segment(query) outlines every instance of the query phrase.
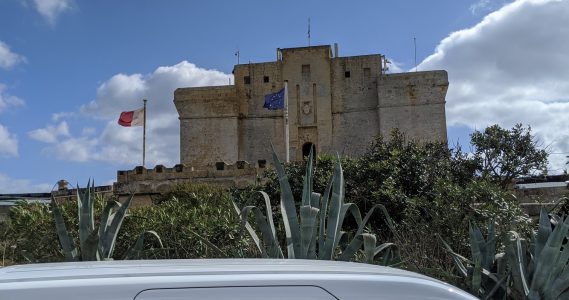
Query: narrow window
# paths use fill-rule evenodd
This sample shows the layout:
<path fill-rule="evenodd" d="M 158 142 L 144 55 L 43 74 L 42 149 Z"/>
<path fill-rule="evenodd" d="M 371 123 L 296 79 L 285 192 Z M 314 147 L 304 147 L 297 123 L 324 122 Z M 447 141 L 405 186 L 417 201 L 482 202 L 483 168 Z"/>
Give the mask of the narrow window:
<path fill-rule="evenodd" d="M 244 84 L 250 84 L 251 82 L 250 76 L 244 76 Z"/>
<path fill-rule="evenodd" d="M 345 78 L 349 78 L 351 74 L 350 75 L 350 71 L 345 71 Z"/>
<path fill-rule="evenodd" d="M 301 68 L 302 76 L 302 80 L 305 81 L 309 81 L 310 79 L 310 65 L 308 64 L 304 65 L 302 65 L 302 70 Z"/>
<path fill-rule="evenodd" d="M 264 83 L 268 83 L 269 81 L 269 77 L 268 76 L 264 76 L 263 79 Z"/>

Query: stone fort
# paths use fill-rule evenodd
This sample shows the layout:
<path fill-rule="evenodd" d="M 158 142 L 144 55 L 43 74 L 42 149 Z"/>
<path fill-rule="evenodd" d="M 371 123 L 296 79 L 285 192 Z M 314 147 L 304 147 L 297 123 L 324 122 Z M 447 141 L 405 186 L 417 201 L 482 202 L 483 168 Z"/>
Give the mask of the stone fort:
<path fill-rule="evenodd" d="M 290 145 L 290 160 L 300 160 L 313 145 L 318 153 L 339 153 L 347 155 L 357 155 L 363 152 L 377 134 L 388 135 L 392 128 L 398 128 L 406 133 L 408 137 L 423 140 L 446 140 L 445 98 L 448 85 L 447 71 L 436 71 L 386 74 L 385 57 L 379 54 L 347 57 L 341 57 L 328 46 L 309 47 L 277 49 L 277 61 L 261 63 L 238 64 L 233 69 L 235 85 L 186 88 L 178 88 L 174 94 L 174 101 L 180 118 L 180 151 L 181 163 L 190 166 L 202 166 L 221 161 L 226 162 L 247 161 L 253 163 L 271 160 L 271 142 L 284 161 L 285 146 L 283 111 L 263 108 L 264 96 L 279 91 L 288 82 Z"/>
<path fill-rule="evenodd" d="M 337 153 L 354 156 L 363 153 L 371 141 L 379 134 L 387 136 L 393 128 L 397 128 L 413 139 L 446 142 L 445 98 L 448 86 L 447 72 L 443 70 L 388 74 L 385 56 L 378 54 L 344 57 L 339 56 L 337 46 L 319 46 L 277 49 L 276 60 L 271 62 L 239 64 L 234 67 L 234 85 L 183 88 L 178 88 L 174 93 L 174 103 L 179 114 L 180 126 L 180 164 L 172 168 L 157 166 L 153 169 L 138 167 L 131 171 L 118 171 L 116 187 L 125 191 L 129 188 L 139 191 L 161 189 L 156 185 L 168 184 L 182 180 L 234 182 L 239 179 L 255 178 L 264 166 L 271 161 L 273 145 L 280 158 L 284 162 L 285 146 L 283 110 L 270 110 L 263 108 L 265 95 L 277 92 L 287 83 L 288 88 L 289 140 L 290 161 L 301 160 L 314 146 L 316 153 Z"/>

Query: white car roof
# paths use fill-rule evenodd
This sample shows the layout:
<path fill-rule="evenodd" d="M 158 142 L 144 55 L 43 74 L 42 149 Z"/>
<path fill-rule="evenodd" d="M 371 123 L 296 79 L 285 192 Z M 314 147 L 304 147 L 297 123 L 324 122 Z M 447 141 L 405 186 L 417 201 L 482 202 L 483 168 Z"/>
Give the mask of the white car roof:
<path fill-rule="evenodd" d="M 104 277 L 146 276 L 215 275 L 242 274 L 317 274 L 388 275 L 433 280 L 432 278 L 419 274 L 399 269 L 368 264 L 318 260 L 262 259 L 183 259 L 179 260 L 133 260 L 86 262 L 47 263 L 39 264 L 17 265 L 0 269 L 0 283 L 27 280 L 55 280 L 59 278 Z"/>
<path fill-rule="evenodd" d="M 163 296 L 157 298 L 186 299 L 186 295 L 179 298 L 170 295 L 166 298 L 164 293 L 186 293 L 198 289 L 204 292 L 202 288 L 251 287 L 318 287 L 333 295 L 335 299 L 367 299 L 381 291 L 381 297 L 375 299 L 392 299 L 397 296 L 406 299 L 477 299 L 450 285 L 423 275 L 403 270 L 375 265 L 345 262 L 313 260 L 269 259 L 201 259 L 199 260 L 157 260 L 50 263 L 12 266 L 0 269 L 0 299 L 61 299 L 73 295 L 75 300 L 110 299 L 146 299 L 143 295 L 158 294 Z"/>

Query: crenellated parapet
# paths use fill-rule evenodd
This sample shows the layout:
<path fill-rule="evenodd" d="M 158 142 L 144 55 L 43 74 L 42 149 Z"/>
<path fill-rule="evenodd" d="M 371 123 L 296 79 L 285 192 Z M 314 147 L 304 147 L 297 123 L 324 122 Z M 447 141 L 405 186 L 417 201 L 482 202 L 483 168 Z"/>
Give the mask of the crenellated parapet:
<path fill-rule="evenodd" d="M 162 165 L 158 165 L 150 169 L 142 166 L 138 166 L 131 170 L 119 170 L 117 173 L 117 181 L 114 185 L 114 191 L 118 194 L 143 193 L 158 193 L 166 191 L 173 185 L 181 183 L 196 182 L 215 184 L 221 185 L 226 187 L 233 186 L 237 186 L 242 187 L 248 184 L 255 182 L 256 178 L 261 175 L 267 164 L 261 162 L 256 164 L 252 164 L 245 161 L 238 161 L 233 164 L 228 164 L 224 162 L 218 162 L 197 168 L 192 167 L 182 164 L 178 164 L 173 167 L 169 168 Z"/>

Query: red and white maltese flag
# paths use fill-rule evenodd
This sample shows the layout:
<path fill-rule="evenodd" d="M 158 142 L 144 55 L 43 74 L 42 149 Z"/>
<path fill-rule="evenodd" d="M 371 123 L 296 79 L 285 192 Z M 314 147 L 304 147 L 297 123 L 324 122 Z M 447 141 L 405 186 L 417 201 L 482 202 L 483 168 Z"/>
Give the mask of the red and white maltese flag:
<path fill-rule="evenodd" d="M 126 127 L 139 126 L 143 126 L 144 120 L 144 108 L 142 108 L 133 111 L 121 112 L 118 122 L 118 124 Z"/>

